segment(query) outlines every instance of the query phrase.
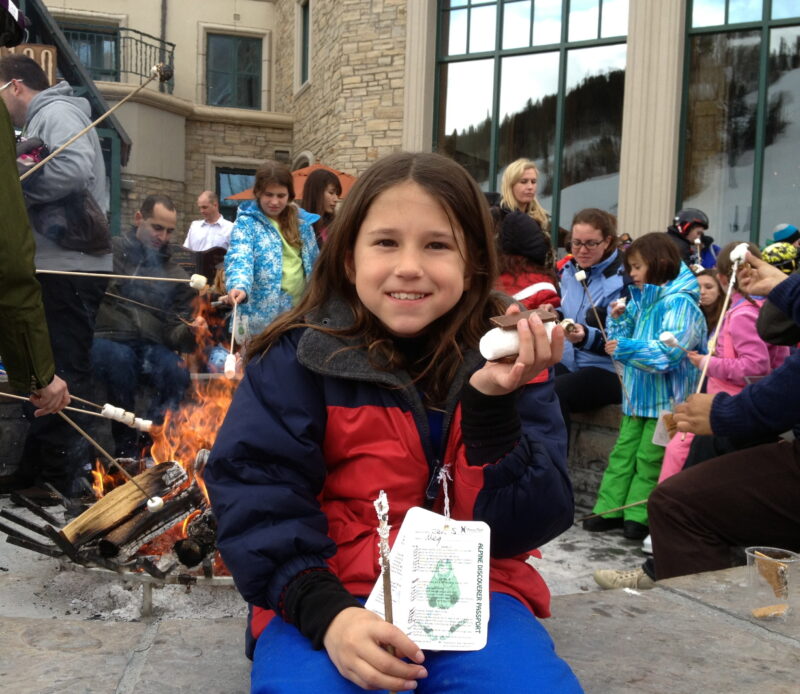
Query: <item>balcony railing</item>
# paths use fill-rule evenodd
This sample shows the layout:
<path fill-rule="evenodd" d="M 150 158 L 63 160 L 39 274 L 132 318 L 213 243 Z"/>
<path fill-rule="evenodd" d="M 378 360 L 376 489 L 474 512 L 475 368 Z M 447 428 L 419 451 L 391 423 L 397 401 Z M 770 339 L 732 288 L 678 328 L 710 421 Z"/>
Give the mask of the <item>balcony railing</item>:
<path fill-rule="evenodd" d="M 79 25 L 71 24 L 62 28 L 63 33 L 80 60 L 94 80 L 133 83 L 141 83 L 149 77 L 151 69 L 157 63 L 173 64 L 175 44 L 137 30 L 123 27 L 109 27 L 97 25 Z M 172 94 L 174 84 L 174 79 L 164 83 L 159 83 L 160 91 Z"/>

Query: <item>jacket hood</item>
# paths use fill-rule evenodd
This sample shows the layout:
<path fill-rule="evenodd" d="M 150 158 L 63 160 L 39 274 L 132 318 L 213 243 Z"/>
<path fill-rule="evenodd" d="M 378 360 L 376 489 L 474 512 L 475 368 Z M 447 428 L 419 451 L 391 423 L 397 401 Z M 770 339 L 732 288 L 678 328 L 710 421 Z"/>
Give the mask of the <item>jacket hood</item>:
<path fill-rule="evenodd" d="M 82 97 L 75 96 L 71 85 L 67 81 L 62 81 L 52 87 L 42 91 L 33 98 L 29 105 L 26 119 L 28 123 L 39 111 L 53 103 L 60 102 L 71 105 L 82 112 L 85 116 L 91 120 L 91 108 L 88 100 Z"/>
<path fill-rule="evenodd" d="M 700 289 L 696 277 L 686 264 L 682 262 L 677 276 L 672 280 L 661 286 L 649 284 L 644 284 L 641 288 L 634 285 L 630 285 L 630 293 L 633 300 L 641 304 L 648 305 L 661 300 L 668 296 L 683 293 L 689 296 L 694 302 L 699 303 Z"/>
<path fill-rule="evenodd" d="M 243 203 L 238 207 L 237 218 L 251 219 L 256 220 L 264 224 L 269 224 L 271 221 L 260 207 L 257 200 L 251 200 Z M 294 203 L 291 203 L 295 210 L 301 223 L 312 224 L 321 219 L 320 215 L 306 211 Z"/>

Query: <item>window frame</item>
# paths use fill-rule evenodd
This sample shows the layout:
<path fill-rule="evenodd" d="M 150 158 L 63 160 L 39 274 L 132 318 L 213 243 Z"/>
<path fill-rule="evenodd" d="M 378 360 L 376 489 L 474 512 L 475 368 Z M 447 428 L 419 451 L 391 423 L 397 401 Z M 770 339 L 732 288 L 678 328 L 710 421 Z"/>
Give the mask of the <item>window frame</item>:
<path fill-rule="evenodd" d="M 678 174 L 676 178 L 676 212 L 684 205 L 683 199 L 687 153 L 687 132 L 689 113 L 689 93 L 692 39 L 700 35 L 723 34 L 756 30 L 760 30 L 759 75 L 756 116 L 752 190 L 749 240 L 758 245 L 760 237 L 764 181 L 764 166 L 766 130 L 766 123 L 768 112 L 768 77 L 771 30 L 783 27 L 800 27 L 800 12 L 797 17 L 785 19 L 771 19 L 771 0 L 762 0 L 762 19 L 758 21 L 728 22 L 730 0 L 725 0 L 725 24 L 693 28 L 694 0 L 687 0 L 686 4 L 684 53 L 683 60 L 683 84 L 681 94 L 680 140 L 678 158 Z"/>
<path fill-rule="evenodd" d="M 208 106 L 219 108 L 235 108 L 253 111 L 266 111 L 264 82 L 265 74 L 265 56 L 264 35 L 257 36 L 247 33 L 242 33 L 215 27 L 207 27 L 204 33 L 204 68 L 205 82 L 203 86 L 203 103 Z M 212 37 L 226 38 L 238 41 L 252 41 L 258 45 L 259 50 L 257 82 L 258 86 L 257 95 L 257 106 L 245 106 L 238 104 L 213 104 L 209 99 L 209 76 L 213 71 L 210 67 L 210 44 Z M 233 74 L 237 76 L 244 73 L 239 72 L 238 63 Z M 236 93 L 238 98 L 238 87 Z"/>
<path fill-rule="evenodd" d="M 312 19 L 313 13 L 312 0 L 296 0 L 295 7 L 295 60 L 294 91 L 298 92 L 311 83 L 312 51 Z"/>
<path fill-rule="evenodd" d="M 512 56 L 559 52 L 559 71 L 557 83 L 556 121 L 554 141 L 552 175 L 551 232 L 553 242 L 557 244 L 560 225 L 562 173 L 565 136 L 566 85 L 569 52 L 581 48 L 627 44 L 628 40 L 627 28 L 624 35 L 602 38 L 603 4 L 608 0 L 599 0 L 598 38 L 569 41 L 570 1 L 563 0 L 561 10 L 560 40 L 555 43 L 543 44 L 511 49 L 502 49 L 505 0 L 468 0 L 464 6 L 446 9 L 443 0 L 437 0 L 436 40 L 436 66 L 433 114 L 433 151 L 438 151 L 440 144 L 440 121 L 444 96 L 441 91 L 442 71 L 444 65 L 490 59 L 494 61 L 491 121 L 492 125 L 489 147 L 489 170 L 494 177 L 498 168 L 499 153 L 500 107 L 502 68 L 503 59 Z M 469 53 L 469 32 L 471 13 L 468 14 L 467 29 L 467 52 L 455 55 L 443 55 L 443 27 L 445 14 L 455 9 L 460 10 L 492 5 L 497 7 L 494 50 Z M 532 44 L 533 21 L 530 31 Z"/>
<path fill-rule="evenodd" d="M 81 58 L 78 51 L 70 38 L 70 33 L 78 33 L 113 38 L 114 49 L 113 53 L 114 69 L 101 68 L 94 65 L 81 64 L 94 81 L 101 81 L 120 82 L 122 73 L 121 56 L 121 42 L 120 25 L 112 23 L 102 23 L 90 22 L 79 19 L 60 18 L 58 22 L 59 28 L 77 56 Z"/>

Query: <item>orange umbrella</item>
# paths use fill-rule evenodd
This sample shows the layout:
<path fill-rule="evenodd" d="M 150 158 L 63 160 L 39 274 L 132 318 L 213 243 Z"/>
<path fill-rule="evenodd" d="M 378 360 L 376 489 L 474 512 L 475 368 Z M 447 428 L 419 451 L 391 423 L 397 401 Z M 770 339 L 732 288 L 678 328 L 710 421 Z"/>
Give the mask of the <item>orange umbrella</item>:
<path fill-rule="evenodd" d="M 340 197 L 345 197 L 356 180 L 356 177 L 341 171 L 332 168 L 322 164 L 313 164 L 292 172 L 293 181 L 295 192 L 295 196 L 298 200 L 302 198 L 305 182 L 311 172 L 320 169 L 328 170 L 338 177 L 342 187 L 342 193 Z M 227 197 L 226 199 L 233 200 L 248 200 L 254 198 L 252 188 Z"/>

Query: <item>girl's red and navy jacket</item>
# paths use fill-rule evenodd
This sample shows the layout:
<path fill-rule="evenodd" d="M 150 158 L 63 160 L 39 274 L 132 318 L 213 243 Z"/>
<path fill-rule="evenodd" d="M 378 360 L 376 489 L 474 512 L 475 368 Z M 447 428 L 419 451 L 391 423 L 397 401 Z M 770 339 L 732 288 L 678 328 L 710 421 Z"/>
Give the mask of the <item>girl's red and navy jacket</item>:
<path fill-rule="evenodd" d="M 566 434 L 551 375 L 510 394 L 512 427 L 518 428 L 505 455 L 485 465 L 470 464 L 462 435 L 462 393 L 470 375 L 484 363 L 477 351 L 466 351 L 463 366 L 451 386 L 442 422 L 442 445 L 432 444 L 427 415 L 419 394 L 406 372 L 374 369 L 363 349 L 347 349 L 359 341 L 301 327 L 282 336 L 265 355 L 250 362 L 219 433 L 203 477 L 218 521 L 217 544 L 241 594 L 252 605 L 249 637 L 257 638 L 273 611 L 286 617 L 283 603 L 288 586 L 297 578 L 318 570 L 330 570 L 354 596 L 367 596 L 379 575 L 374 501 L 383 488 L 389 497 L 392 543 L 407 511 L 415 505 L 441 510 L 443 502 L 440 472 L 444 465 L 453 478 L 448 485 L 452 518 L 485 520 L 491 528 L 491 589 L 517 597 L 539 617 L 549 617 L 549 590 L 537 571 L 526 560 L 537 548 L 566 530 L 573 523 L 573 496 L 566 465 Z M 333 300 L 308 321 L 329 328 L 346 327 L 353 319 L 344 302 Z M 473 427 L 467 445 L 480 446 L 481 430 L 506 426 L 474 414 L 464 428 Z"/>

